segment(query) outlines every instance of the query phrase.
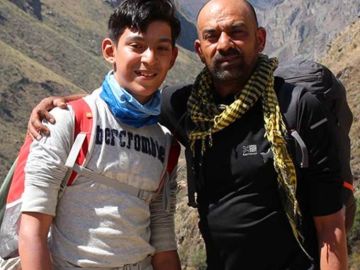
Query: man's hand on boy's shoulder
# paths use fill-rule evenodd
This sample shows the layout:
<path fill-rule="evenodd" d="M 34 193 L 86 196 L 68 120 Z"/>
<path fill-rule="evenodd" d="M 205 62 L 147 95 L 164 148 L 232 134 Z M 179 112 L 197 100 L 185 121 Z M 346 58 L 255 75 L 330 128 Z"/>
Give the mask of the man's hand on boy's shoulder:
<path fill-rule="evenodd" d="M 53 108 L 58 107 L 63 109 L 67 109 L 67 102 L 78 99 L 84 96 L 84 94 L 79 94 L 75 95 L 63 97 L 61 96 L 52 96 L 42 99 L 33 109 L 30 115 L 30 118 L 28 122 L 28 132 L 30 136 L 34 139 L 39 140 L 43 136 L 49 136 L 50 134 L 48 128 L 42 124 L 42 120 L 46 120 L 52 124 L 54 124 L 55 120 L 53 116 L 48 112 Z"/>

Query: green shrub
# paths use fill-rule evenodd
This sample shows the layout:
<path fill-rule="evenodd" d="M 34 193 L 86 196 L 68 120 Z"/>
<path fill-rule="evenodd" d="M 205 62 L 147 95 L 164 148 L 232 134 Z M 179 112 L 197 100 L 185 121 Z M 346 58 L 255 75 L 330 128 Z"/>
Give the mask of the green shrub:
<path fill-rule="evenodd" d="M 349 235 L 348 236 L 349 258 L 349 269 L 354 270 L 358 270 L 358 268 L 357 268 L 360 264 L 360 192 L 357 192 L 356 197 L 357 201 L 356 203 L 357 207 L 353 226 Z"/>
<path fill-rule="evenodd" d="M 355 197 L 356 197 L 356 203 L 357 207 L 353 226 L 350 233 L 348 237 L 348 245 L 352 247 L 356 242 L 360 241 L 360 193 L 358 192 Z"/>
<path fill-rule="evenodd" d="M 206 268 L 206 253 L 204 248 L 203 246 L 196 250 L 195 251 L 191 257 L 191 263 L 194 268 L 198 270 L 205 270 Z"/>

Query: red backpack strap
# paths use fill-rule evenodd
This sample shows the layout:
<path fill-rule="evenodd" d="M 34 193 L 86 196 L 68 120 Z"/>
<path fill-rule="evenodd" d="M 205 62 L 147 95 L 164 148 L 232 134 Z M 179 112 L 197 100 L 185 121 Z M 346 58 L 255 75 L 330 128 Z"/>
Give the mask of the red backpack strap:
<path fill-rule="evenodd" d="M 354 192 L 355 189 L 354 188 L 353 184 L 349 183 L 351 182 L 344 181 L 343 183 L 343 187 L 353 192 Z"/>
<path fill-rule="evenodd" d="M 181 148 L 179 142 L 174 138 L 173 138 L 168 159 L 167 169 L 166 169 L 168 174 L 170 175 L 176 166 L 178 162 L 178 160 L 180 153 Z"/>
<path fill-rule="evenodd" d="M 93 118 L 92 113 L 90 107 L 84 99 L 80 99 L 70 103 L 74 111 L 75 115 L 75 119 L 74 138 L 81 132 L 86 133 L 86 137 L 76 161 L 77 164 L 81 165 L 85 162 L 88 151 L 89 143 L 91 138 L 91 134 L 93 123 Z M 30 147 L 33 141 L 31 137 L 28 134 L 25 138 L 24 143 L 20 149 L 18 156 L 16 160 L 16 165 L 13 174 L 10 187 L 7 198 L 6 203 L 8 204 L 16 201 L 21 198 L 24 191 L 24 171 L 30 151 Z M 66 185 L 71 185 L 74 181 L 77 175 L 76 172 L 73 171 Z"/>
<path fill-rule="evenodd" d="M 162 177 L 161 181 L 157 190 L 156 193 L 159 193 L 162 189 L 164 187 L 165 183 L 168 178 L 172 173 L 178 162 L 178 160 L 180 153 L 181 148 L 179 142 L 174 138 L 173 137 L 172 142 L 170 148 L 169 153 L 166 170 Z"/>
<path fill-rule="evenodd" d="M 82 165 L 86 162 L 86 158 L 89 150 L 89 146 L 91 139 L 92 130 L 93 124 L 93 115 L 90 107 L 88 103 L 82 98 L 69 103 L 72 107 L 75 115 L 74 138 L 75 139 L 78 134 L 82 133 L 86 134 L 86 136 L 76 160 L 76 164 Z M 68 187 L 76 180 L 77 174 L 74 170 L 71 174 L 67 182 Z"/>
<path fill-rule="evenodd" d="M 24 143 L 20 149 L 18 156 L 16 160 L 16 165 L 13 174 L 10 187 L 7 198 L 7 204 L 11 203 L 20 199 L 23 193 L 24 189 L 24 170 L 29 154 L 31 145 L 33 140 L 32 139 L 30 135 L 26 135 Z"/>

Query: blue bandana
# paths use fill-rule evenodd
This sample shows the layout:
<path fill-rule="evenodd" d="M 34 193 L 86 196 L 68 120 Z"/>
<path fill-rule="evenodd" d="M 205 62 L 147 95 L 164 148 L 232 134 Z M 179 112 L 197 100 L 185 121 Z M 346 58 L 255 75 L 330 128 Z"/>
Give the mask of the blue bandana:
<path fill-rule="evenodd" d="M 119 85 L 115 78 L 115 77 L 112 71 L 106 75 L 102 85 L 102 91 L 100 96 L 107 104 L 109 108 L 115 117 L 122 122 L 133 127 L 138 128 L 148 125 L 152 125 L 158 122 L 159 117 L 160 113 L 161 103 L 161 95 L 159 90 L 156 91 L 152 97 L 146 104 L 142 104 L 135 99 L 132 95 Z"/>

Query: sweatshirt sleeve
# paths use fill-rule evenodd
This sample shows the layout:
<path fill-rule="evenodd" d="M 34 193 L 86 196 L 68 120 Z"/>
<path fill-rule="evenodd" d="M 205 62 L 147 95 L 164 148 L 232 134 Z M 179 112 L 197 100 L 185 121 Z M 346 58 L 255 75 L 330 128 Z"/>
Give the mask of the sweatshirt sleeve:
<path fill-rule="evenodd" d="M 150 205 L 151 219 L 150 223 L 151 233 L 150 244 L 155 248 L 156 252 L 175 250 L 177 249 L 176 239 L 175 234 L 174 216 L 176 207 L 176 198 L 177 184 L 176 180 L 177 174 L 177 167 L 175 167 L 170 175 L 168 180 L 161 193 L 152 201 Z M 169 198 L 168 205 L 168 209 L 165 209 L 164 204 L 164 192 L 168 192 Z"/>
<path fill-rule="evenodd" d="M 44 136 L 40 141 L 33 141 L 25 168 L 25 183 L 22 207 L 22 212 L 36 212 L 55 216 L 59 190 L 62 182 L 67 172 L 67 168 L 64 166 L 73 140 L 73 118 L 71 110 L 64 110 L 56 108 L 50 113 L 55 117 L 56 122 L 54 125 L 46 123 L 45 124 L 51 132 L 49 137 Z"/>

